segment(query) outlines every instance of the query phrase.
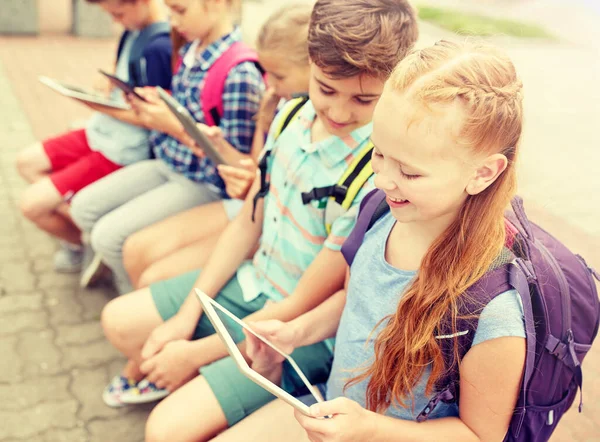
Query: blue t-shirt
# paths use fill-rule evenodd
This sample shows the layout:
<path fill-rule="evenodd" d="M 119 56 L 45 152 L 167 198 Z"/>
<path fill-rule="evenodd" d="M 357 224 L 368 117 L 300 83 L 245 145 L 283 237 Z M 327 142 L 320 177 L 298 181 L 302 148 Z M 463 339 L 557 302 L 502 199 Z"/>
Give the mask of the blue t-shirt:
<path fill-rule="evenodd" d="M 352 265 L 346 303 L 337 333 L 333 364 L 330 377 L 327 384 L 327 399 L 345 396 L 365 406 L 367 380 L 354 385 L 343 391 L 344 385 L 374 359 L 373 341 L 384 326 L 383 324 L 373 333 L 374 328 L 382 318 L 395 313 L 402 294 L 410 284 L 417 272 L 400 270 L 390 265 L 385 258 L 385 250 L 387 241 L 395 220 L 392 214 L 388 214 L 375 223 L 372 229 L 368 231 Z M 525 337 L 523 312 L 519 295 L 516 291 L 510 290 L 496 297 L 482 311 L 472 346 L 491 339 L 508 336 Z M 415 420 L 417 415 L 423 410 L 431 398 L 425 395 L 425 387 L 430 373 L 428 369 L 414 390 L 414 411 L 409 403 L 406 409 L 393 404 L 386 412 L 388 416 L 408 420 Z M 449 416 L 458 416 L 458 405 L 439 403 L 429 418 L 437 418 Z"/>
<path fill-rule="evenodd" d="M 150 157 L 149 138 L 149 131 L 143 128 L 123 122 L 100 112 L 95 112 L 86 125 L 86 136 L 91 149 L 100 152 L 115 164 L 127 165 Z M 167 35 L 156 37 L 147 45 L 142 54 L 145 61 L 146 73 L 149 86 L 160 86 L 169 90 L 172 76 L 171 63 L 171 40 Z M 115 75 L 124 80 L 129 81 L 129 60 L 134 40 L 140 33 L 129 31 L 124 34 L 121 42 Z M 118 88 L 114 88 L 111 93 L 111 98 L 116 101 L 124 102 L 124 98 L 122 93 Z"/>

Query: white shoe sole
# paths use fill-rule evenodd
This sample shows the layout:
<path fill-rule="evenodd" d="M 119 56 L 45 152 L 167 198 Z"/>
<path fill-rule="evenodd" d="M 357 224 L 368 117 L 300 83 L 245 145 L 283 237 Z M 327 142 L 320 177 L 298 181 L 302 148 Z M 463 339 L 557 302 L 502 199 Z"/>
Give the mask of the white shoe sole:
<path fill-rule="evenodd" d="M 82 288 L 86 288 L 90 286 L 96 282 L 102 274 L 106 266 L 103 264 L 101 256 L 99 254 L 95 254 L 89 266 L 85 268 L 81 276 L 80 281 L 80 285 Z"/>
<path fill-rule="evenodd" d="M 111 394 L 106 391 L 104 391 L 102 395 L 103 400 L 106 405 L 112 408 L 121 408 L 126 406 L 126 404 L 122 402 L 113 395 Z"/>
<path fill-rule="evenodd" d="M 153 392 L 152 393 L 136 394 L 125 392 L 120 398 L 121 402 L 125 405 L 141 404 L 145 403 L 154 402 L 162 399 L 169 395 L 169 392 L 165 390 Z"/>

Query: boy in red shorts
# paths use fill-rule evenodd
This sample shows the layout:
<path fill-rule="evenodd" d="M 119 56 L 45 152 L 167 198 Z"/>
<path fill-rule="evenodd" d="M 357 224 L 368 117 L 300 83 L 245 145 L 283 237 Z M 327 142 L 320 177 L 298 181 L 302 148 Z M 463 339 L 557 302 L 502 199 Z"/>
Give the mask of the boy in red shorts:
<path fill-rule="evenodd" d="M 21 212 L 41 229 L 60 239 L 62 246 L 54 257 L 54 269 L 61 272 L 79 272 L 83 256 L 80 231 L 73 223 L 68 214 L 67 204 L 74 194 L 86 186 L 126 165 L 149 158 L 148 132 L 140 123 L 134 111 L 115 109 L 102 106 L 88 105 L 96 111 L 88 122 L 85 129 L 77 130 L 35 144 L 20 152 L 17 158 L 17 167 L 21 176 L 31 184 L 25 191 L 20 202 Z M 169 89 L 171 82 L 171 59 L 172 47 L 165 15 L 159 0 L 87 0 L 91 3 L 97 3 L 126 29 L 119 43 L 115 75 L 136 86 L 159 86 Z M 114 100 L 124 100 L 120 91 L 113 89 L 111 95 Z"/>

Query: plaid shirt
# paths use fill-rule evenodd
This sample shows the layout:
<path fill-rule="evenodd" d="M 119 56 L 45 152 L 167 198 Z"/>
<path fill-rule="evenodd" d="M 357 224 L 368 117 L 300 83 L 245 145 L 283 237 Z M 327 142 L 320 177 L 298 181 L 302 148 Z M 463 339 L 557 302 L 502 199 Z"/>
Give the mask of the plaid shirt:
<path fill-rule="evenodd" d="M 258 112 L 261 98 L 264 88 L 262 74 L 253 62 L 243 62 L 232 69 L 227 77 L 222 98 L 224 110 L 219 126 L 226 140 L 241 152 L 249 154 L 255 127 L 254 115 Z M 206 122 L 200 101 L 202 89 L 209 69 L 220 56 L 234 43 L 241 40 L 241 32 L 237 27 L 233 32 L 212 43 L 200 53 L 194 53 L 193 61 L 185 54 L 190 50 L 195 51 L 196 44 L 190 43 L 184 46 L 180 51 L 183 61 L 180 67 L 173 77 L 172 86 L 173 98 L 186 107 L 198 122 Z M 156 157 L 166 163 L 175 171 L 182 174 L 193 181 L 206 183 L 226 198 L 224 182 L 218 174 L 216 167 L 208 158 L 199 158 L 193 154 L 191 150 L 169 135 L 154 130 L 149 138 Z"/>

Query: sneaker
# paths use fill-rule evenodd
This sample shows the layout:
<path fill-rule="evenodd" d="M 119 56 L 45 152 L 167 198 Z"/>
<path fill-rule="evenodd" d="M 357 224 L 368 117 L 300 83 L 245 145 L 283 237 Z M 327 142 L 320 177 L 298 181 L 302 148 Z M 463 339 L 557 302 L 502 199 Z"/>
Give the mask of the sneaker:
<path fill-rule="evenodd" d="M 132 380 L 128 379 L 120 375 L 116 375 L 112 380 L 105 388 L 102 395 L 103 401 L 110 407 L 117 408 L 125 406 L 125 405 L 121 400 L 122 395 L 130 390 L 136 386 L 136 382 Z"/>
<path fill-rule="evenodd" d="M 110 271 L 106 265 L 102 261 L 101 255 L 94 252 L 90 246 L 86 246 L 84 250 L 82 261 L 81 270 L 80 285 L 83 289 L 89 287 L 96 283 L 103 275 Z"/>
<path fill-rule="evenodd" d="M 81 271 L 83 259 L 83 247 L 77 245 L 64 242 L 60 242 L 60 249 L 54 254 L 54 270 L 59 273 L 76 273 Z"/>
<path fill-rule="evenodd" d="M 162 399 L 169 394 L 168 390 L 156 388 L 156 385 L 144 379 L 138 383 L 135 387 L 128 389 L 120 398 L 123 404 L 139 404 L 157 401 Z"/>

